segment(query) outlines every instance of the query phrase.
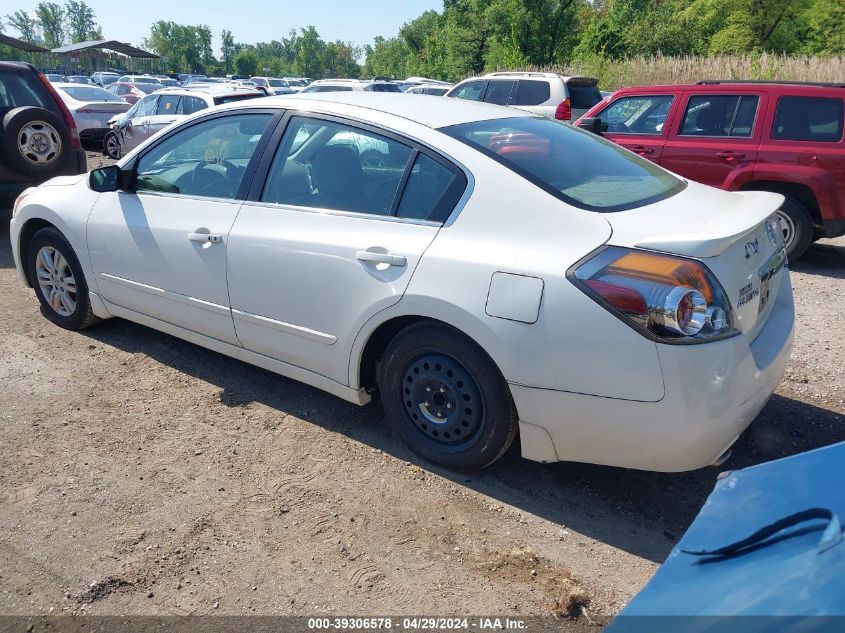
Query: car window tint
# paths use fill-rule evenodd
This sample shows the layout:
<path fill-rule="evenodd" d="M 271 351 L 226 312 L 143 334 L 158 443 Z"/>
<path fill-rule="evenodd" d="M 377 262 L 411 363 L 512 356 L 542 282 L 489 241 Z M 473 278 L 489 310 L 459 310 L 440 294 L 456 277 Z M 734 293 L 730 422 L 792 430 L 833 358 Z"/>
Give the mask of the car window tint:
<path fill-rule="evenodd" d="M 179 95 L 162 95 L 159 99 L 156 113 L 159 115 L 171 115 L 178 114 L 180 97 Z"/>
<path fill-rule="evenodd" d="M 842 139 L 843 127 L 843 113 L 845 109 L 842 99 L 830 98 L 793 96 L 785 96 L 779 98 L 771 135 L 773 139 L 825 142 L 837 142 Z"/>
<path fill-rule="evenodd" d="M 684 181 L 644 159 L 607 140 L 577 128 L 542 117 L 517 117 L 473 122 L 439 129 L 495 160 L 552 195 L 576 207 L 597 211 L 616 211 L 638 207 L 670 197 L 685 188 Z"/>
<path fill-rule="evenodd" d="M 39 81 L 32 75 L 33 81 L 27 81 L 25 77 L 17 72 L 9 70 L 0 70 L 0 108 L 9 109 L 24 106 L 35 106 L 53 110 L 52 100 Z"/>
<path fill-rule="evenodd" d="M 654 96 L 640 96 L 620 98 L 596 115 L 607 128 L 607 132 L 618 134 L 662 135 L 666 118 L 674 98 L 674 95 L 656 95 Z"/>
<path fill-rule="evenodd" d="M 371 84 L 364 87 L 364 91 L 379 92 L 391 92 L 398 93 L 402 92 L 400 88 L 397 84 L 379 83 Z"/>
<path fill-rule="evenodd" d="M 454 208 L 463 192 L 466 184 L 464 176 L 446 167 L 425 154 L 418 154 L 408 178 L 396 215 L 404 218 L 445 220 Z"/>
<path fill-rule="evenodd" d="M 473 81 L 465 84 L 459 88 L 453 93 L 450 96 L 462 99 L 472 100 L 476 101 L 481 100 L 486 81 Z"/>
<path fill-rule="evenodd" d="M 198 112 L 207 108 L 208 107 L 206 103 L 203 99 L 196 97 L 190 96 L 184 97 L 185 106 L 184 104 L 185 114 L 192 114 Z"/>
<path fill-rule="evenodd" d="M 290 121 L 272 165 L 261 199 L 265 202 L 384 215 L 390 212 L 411 153 L 408 146 L 366 130 L 359 129 L 343 124 L 294 116 Z M 308 133 L 307 140 L 303 141 L 302 127 L 307 127 Z"/>
<path fill-rule="evenodd" d="M 516 82 L 513 80 L 489 80 L 488 87 L 483 100 L 488 103 L 500 105 L 508 105 L 510 101 L 510 97 L 513 87 Z"/>
<path fill-rule="evenodd" d="M 571 107 L 577 109 L 590 109 L 602 100 L 601 94 L 596 85 L 592 83 L 583 83 L 583 81 L 570 81 L 566 83 L 567 94 L 571 101 Z"/>
<path fill-rule="evenodd" d="M 548 82 L 536 80 L 519 80 L 515 98 L 511 105 L 524 106 L 538 105 L 550 100 L 550 87 Z"/>
<path fill-rule="evenodd" d="M 215 118 L 184 128 L 163 140 L 140 157 L 137 168 L 136 191 L 153 191 L 231 199 L 235 197 L 246 169 L 263 132 L 271 118 L 271 114 L 243 114 Z"/>
<path fill-rule="evenodd" d="M 755 95 L 699 95 L 690 97 L 682 124 L 680 135 L 711 137 L 751 137 L 759 97 Z"/>

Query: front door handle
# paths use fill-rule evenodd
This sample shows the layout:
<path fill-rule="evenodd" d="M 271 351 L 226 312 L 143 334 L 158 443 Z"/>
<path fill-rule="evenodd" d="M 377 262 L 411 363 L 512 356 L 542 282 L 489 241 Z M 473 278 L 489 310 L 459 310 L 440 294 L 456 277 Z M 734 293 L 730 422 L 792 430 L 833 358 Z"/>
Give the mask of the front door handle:
<path fill-rule="evenodd" d="M 218 243 L 222 243 L 223 239 L 221 234 L 214 234 L 203 232 L 192 232 L 188 234 L 188 239 L 193 242 L 216 244 Z"/>
<path fill-rule="evenodd" d="M 649 154 L 654 153 L 654 149 L 649 147 L 643 146 L 634 146 L 631 150 L 640 155 Z"/>
<path fill-rule="evenodd" d="M 723 151 L 715 153 L 717 157 L 725 159 L 741 159 L 745 158 L 745 154 L 740 152 L 728 151 Z"/>
<path fill-rule="evenodd" d="M 403 267 L 407 265 L 407 261 L 405 257 L 387 253 L 365 250 L 365 251 L 356 251 L 356 257 L 360 262 L 379 264 L 386 264 L 390 266 Z"/>

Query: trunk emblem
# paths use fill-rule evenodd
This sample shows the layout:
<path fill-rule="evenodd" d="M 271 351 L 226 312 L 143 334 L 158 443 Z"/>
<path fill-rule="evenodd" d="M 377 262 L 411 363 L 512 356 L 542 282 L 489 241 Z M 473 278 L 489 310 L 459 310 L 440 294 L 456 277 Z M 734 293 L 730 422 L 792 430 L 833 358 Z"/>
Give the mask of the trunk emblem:
<path fill-rule="evenodd" d="M 745 258 L 748 259 L 759 252 L 759 243 L 757 237 L 752 241 L 746 242 L 745 247 Z"/>

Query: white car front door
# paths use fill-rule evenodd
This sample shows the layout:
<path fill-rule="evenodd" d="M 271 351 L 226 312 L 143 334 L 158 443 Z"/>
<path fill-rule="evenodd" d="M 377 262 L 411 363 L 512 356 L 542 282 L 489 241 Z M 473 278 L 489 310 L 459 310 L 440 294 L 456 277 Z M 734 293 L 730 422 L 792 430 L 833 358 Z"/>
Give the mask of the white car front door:
<path fill-rule="evenodd" d="M 143 153 L 136 161 L 132 186 L 125 190 L 100 194 L 88 221 L 88 244 L 97 286 L 101 295 L 108 303 L 233 344 L 238 344 L 231 317 L 227 290 L 226 265 L 229 233 L 241 205 L 243 179 L 258 143 L 273 115 L 267 113 L 238 114 L 205 118 L 175 132 Z"/>
<path fill-rule="evenodd" d="M 327 119 L 291 116 L 260 194 L 256 192 L 244 205 L 230 234 L 228 272 L 232 311 L 239 341 L 248 349 L 321 374 L 341 384 L 348 384 L 349 356 L 354 339 L 367 319 L 400 300 L 418 262 L 467 187 L 463 173 L 441 158 L 422 153 L 413 144 L 346 123 Z M 364 160 L 377 154 L 381 160 Z"/>

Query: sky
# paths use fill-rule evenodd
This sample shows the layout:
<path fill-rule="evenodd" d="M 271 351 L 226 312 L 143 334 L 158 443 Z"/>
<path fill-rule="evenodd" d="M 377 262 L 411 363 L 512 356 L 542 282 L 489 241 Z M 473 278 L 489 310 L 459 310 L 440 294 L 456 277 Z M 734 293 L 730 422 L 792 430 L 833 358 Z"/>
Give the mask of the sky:
<path fill-rule="evenodd" d="M 214 34 L 213 46 L 215 55 L 219 56 L 220 33 L 224 28 L 231 30 L 236 42 L 252 43 L 258 41 L 268 41 L 286 36 L 291 29 L 314 25 L 324 40 L 336 40 L 351 41 L 358 45 L 370 44 L 377 35 L 388 37 L 395 35 L 403 24 L 430 9 L 442 10 L 442 0 L 236 0 L 199 2 L 194 0 L 142 0 L 138 2 L 123 0 L 85 0 L 94 11 L 106 39 L 114 39 L 136 45 L 149 35 L 150 24 L 158 20 L 167 20 L 185 24 L 207 24 Z M 0 17 L 22 8 L 32 14 L 38 0 L 0 0 Z M 54 0 L 62 5 L 64 0 Z"/>

